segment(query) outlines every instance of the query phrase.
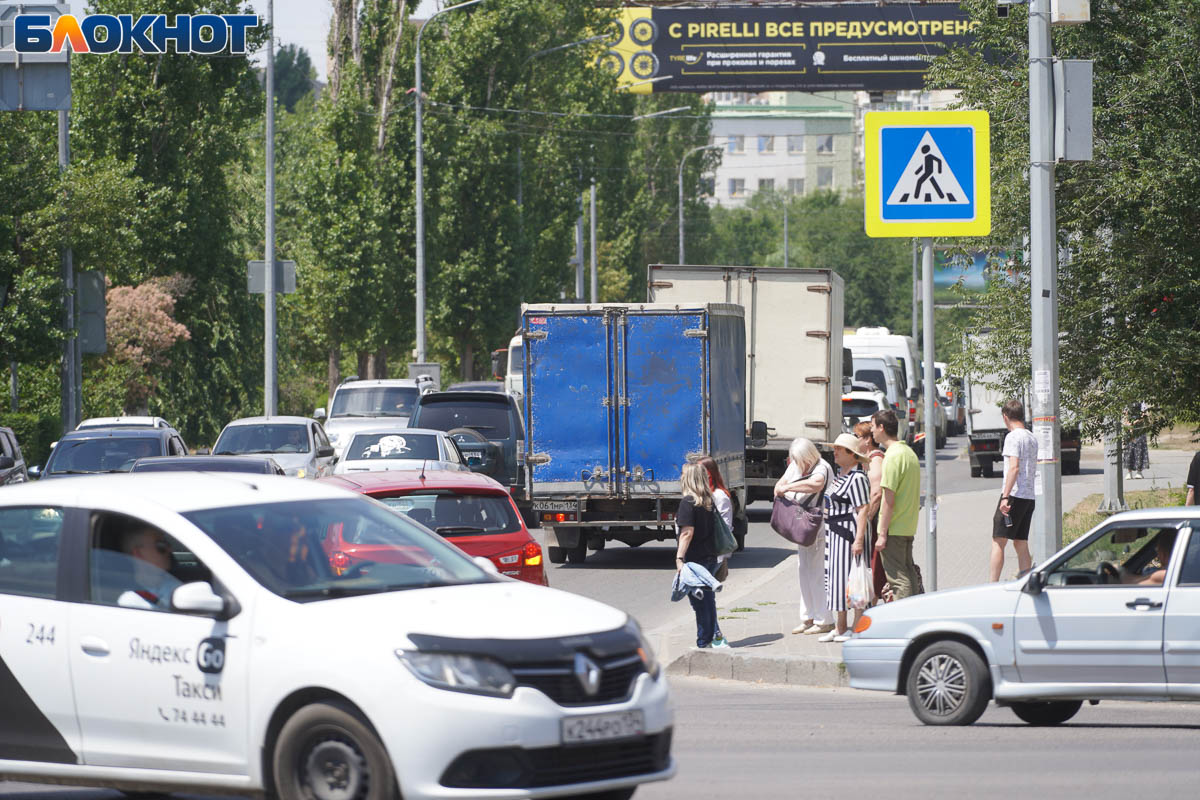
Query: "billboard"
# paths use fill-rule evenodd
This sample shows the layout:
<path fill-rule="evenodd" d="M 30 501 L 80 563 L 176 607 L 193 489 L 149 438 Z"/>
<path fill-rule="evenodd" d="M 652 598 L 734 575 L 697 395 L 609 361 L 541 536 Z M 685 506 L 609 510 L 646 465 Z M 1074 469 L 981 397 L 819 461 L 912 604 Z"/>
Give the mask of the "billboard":
<path fill-rule="evenodd" d="M 992 286 L 1015 283 L 1018 279 L 1015 264 L 1011 264 L 1008 252 L 991 253 L 980 251 L 961 252 L 934 248 L 934 302 L 939 305 L 955 305 L 975 298 L 970 297 L 986 294 Z"/>
<path fill-rule="evenodd" d="M 977 24 L 958 3 L 907 4 L 822 6 L 804 5 L 782 7 L 624 8 L 614 28 L 611 48 L 600 62 L 619 76 L 619 82 L 637 94 L 650 92 L 891 90 L 922 89 L 929 62 L 949 48 L 969 44 Z"/>

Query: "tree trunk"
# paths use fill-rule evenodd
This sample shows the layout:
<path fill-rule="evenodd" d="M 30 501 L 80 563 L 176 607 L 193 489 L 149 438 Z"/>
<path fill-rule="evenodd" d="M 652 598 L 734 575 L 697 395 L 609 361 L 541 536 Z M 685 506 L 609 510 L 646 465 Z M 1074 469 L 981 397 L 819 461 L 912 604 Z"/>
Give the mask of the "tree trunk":
<path fill-rule="evenodd" d="M 473 362 L 474 356 L 473 344 L 469 339 L 463 344 L 461 364 L 461 380 L 468 381 L 473 379 L 473 372 L 474 366 Z"/>
<path fill-rule="evenodd" d="M 331 398 L 340 380 L 340 348 L 336 345 L 331 345 L 327 352 L 327 373 L 328 395 Z"/>
<path fill-rule="evenodd" d="M 386 348 L 381 348 L 373 355 L 371 364 L 373 377 L 377 379 L 385 379 L 388 377 L 387 364 L 387 353 Z"/>
<path fill-rule="evenodd" d="M 357 352 L 357 374 L 360 379 L 372 379 L 373 367 L 371 361 L 371 353 L 361 350 Z"/>
<path fill-rule="evenodd" d="M 407 0 L 401 0 L 397 7 L 394 23 L 395 28 L 394 37 L 384 73 L 385 76 L 377 100 L 378 116 L 376 150 L 378 154 L 382 154 L 385 148 L 387 128 L 391 109 L 391 97 L 393 89 L 395 68 L 401 43 L 407 4 Z"/>

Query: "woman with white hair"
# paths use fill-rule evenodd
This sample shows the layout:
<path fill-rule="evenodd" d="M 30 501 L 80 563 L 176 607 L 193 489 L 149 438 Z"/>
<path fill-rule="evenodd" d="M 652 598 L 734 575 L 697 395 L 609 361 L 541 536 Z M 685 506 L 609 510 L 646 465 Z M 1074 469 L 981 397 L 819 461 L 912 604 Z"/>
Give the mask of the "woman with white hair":
<path fill-rule="evenodd" d="M 824 567 L 826 526 L 822 525 L 813 543 L 807 546 L 798 546 L 798 567 L 801 599 L 800 608 L 801 623 L 793 629 L 792 634 L 824 634 L 834 629 L 833 613 L 826 604 Z M 790 444 L 787 468 L 775 487 L 775 497 L 783 496 L 795 503 L 823 502 L 818 496 L 823 494 L 833 479 L 832 469 L 822 458 L 814 443 L 805 437 L 798 437 Z"/>

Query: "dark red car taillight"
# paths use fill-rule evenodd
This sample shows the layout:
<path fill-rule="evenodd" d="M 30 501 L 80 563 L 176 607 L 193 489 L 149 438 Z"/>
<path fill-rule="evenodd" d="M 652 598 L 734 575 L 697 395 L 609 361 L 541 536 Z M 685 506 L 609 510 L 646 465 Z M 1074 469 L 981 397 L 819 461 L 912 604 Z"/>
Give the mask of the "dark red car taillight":
<path fill-rule="evenodd" d="M 336 551 L 330 555 L 330 562 L 336 575 L 342 575 L 350 565 L 350 559 L 348 555 L 341 551 Z"/>

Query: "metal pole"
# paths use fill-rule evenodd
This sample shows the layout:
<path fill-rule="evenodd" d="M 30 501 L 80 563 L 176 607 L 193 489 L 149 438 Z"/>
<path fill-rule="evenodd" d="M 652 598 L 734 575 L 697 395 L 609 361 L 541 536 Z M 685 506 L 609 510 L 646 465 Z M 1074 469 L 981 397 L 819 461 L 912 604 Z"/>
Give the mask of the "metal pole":
<path fill-rule="evenodd" d="M 19 404 L 18 385 L 18 365 L 16 361 L 10 361 L 9 370 L 10 368 L 10 409 L 12 413 L 17 413 Z"/>
<path fill-rule="evenodd" d="M 1030 132 L 1030 241 L 1033 404 L 1033 432 L 1039 443 L 1038 471 L 1035 483 L 1035 500 L 1030 545 L 1034 563 L 1042 563 L 1061 547 L 1061 489 L 1058 375 L 1057 259 L 1054 183 L 1055 164 L 1053 138 L 1054 111 L 1051 40 L 1049 18 L 1050 0 L 1032 0 L 1028 16 Z"/>
<path fill-rule="evenodd" d="M 678 263 L 681 265 L 685 263 L 684 230 L 684 203 L 683 172 L 685 161 L 691 154 L 709 149 L 719 149 L 722 145 L 711 144 L 693 148 L 685 152 L 681 158 L 678 171 Z"/>
<path fill-rule="evenodd" d="M 575 302 L 583 302 L 585 298 L 584 287 L 585 258 L 584 251 L 584 207 L 583 193 L 577 195 L 578 207 L 578 214 L 576 222 L 575 241 L 576 248 L 575 255 Z"/>
<path fill-rule="evenodd" d="M 918 324 L 919 316 L 920 275 L 919 270 L 918 241 L 913 238 L 912 245 L 912 332 L 912 336 L 914 343 L 920 341 Z"/>
<path fill-rule="evenodd" d="M 64 249 L 62 255 L 62 276 L 64 296 L 63 304 L 63 325 L 66 338 L 63 343 L 61 379 L 62 391 L 60 408 L 64 430 L 73 431 L 79 421 L 76 410 L 78 406 L 77 394 L 79 383 L 77 379 L 75 354 L 78 344 L 75 335 L 75 284 L 72 248 L 68 245 Z M 58 111 L 58 160 L 60 172 L 66 170 L 70 162 L 69 139 L 69 111 Z"/>
<path fill-rule="evenodd" d="M 425 297 L 425 247 L 423 153 L 423 110 L 421 41 L 424 30 L 440 15 L 453 10 L 478 3 L 483 0 L 467 0 L 469 1 L 444 8 L 431 15 L 417 31 L 415 50 L 415 131 L 416 257 L 415 292 L 416 362 L 422 363 L 426 362 Z"/>
<path fill-rule="evenodd" d="M 590 299 L 593 304 L 598 302 L 598 273 L 597 250 L 597 225 L 596 202 L 596 182 L 593 176 L 590 187 L 590 260 L 591 264 L 590 279 Z"/>
<path fill-rule="evenodd" d="M 926 558 L 928 591 L 937 591 L 937 520 L 938 500 L 936 478 L 936 449 L 937 442 L 935 420 L 936 387 L 935 372 L 933 280 L 933 252 L 932 239 L 927 237 L 922 240 L 923 256 L 923 274 L 924 378 L 925 428 L 924 447 L 926 474 L 925 510 L 926 514 Z"/>
<path fill-rule="evenodd" d="M 783 207 L 783 264 L 784 268 L 789 267 L 789 245 L 788 222 L 788 212 L 789 198 L 785 197 Z"/>
<path fill-rule="evenodd" d="M 1128 510 L 1123 496 L 1122 451 L 1119 434 L 1119 421 L 1110 421 L 1104 436 L 1104 496 L 1101 504 L 1097 509 L 1097 513 L 1110 514 Z"/>
<path fill-rule="evenodd" d="M 267 0 L 267 14 L 268 38 L 265 70 L 266 100 L 265 187 L 265 243 L 264 342 L 264 415 L 269 417 L 277 414 L 276 291 L 275 227 L 274 112 L 274 55 L 273 0 Z"/>

